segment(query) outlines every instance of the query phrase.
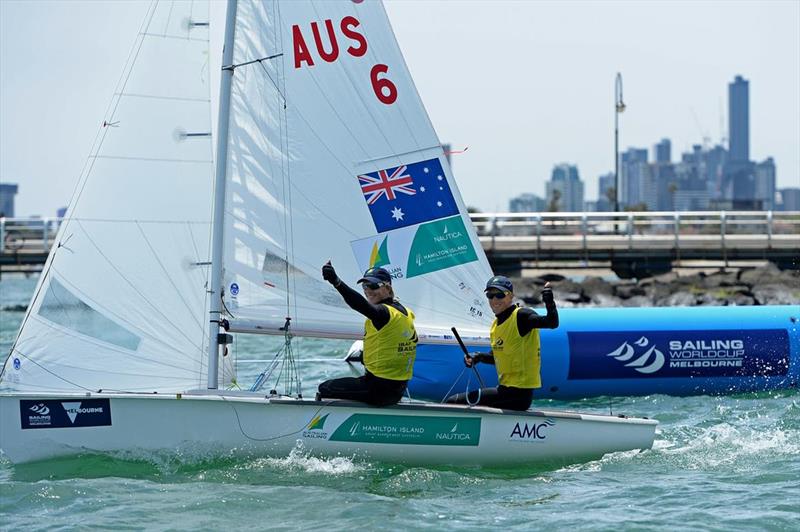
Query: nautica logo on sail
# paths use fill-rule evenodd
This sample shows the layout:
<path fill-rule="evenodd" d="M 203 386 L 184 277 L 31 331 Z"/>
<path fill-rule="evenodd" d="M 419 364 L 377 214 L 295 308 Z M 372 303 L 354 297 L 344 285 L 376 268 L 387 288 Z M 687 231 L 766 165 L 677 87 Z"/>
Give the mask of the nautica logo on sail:
<path fill-rule="evenodd" d="M 651 374 L 656 372 L 662 368 L 665 362 L 665 355 L 653 345 L 642 354 L 633 360 L 631 360 L 636 354 L 636 350 L 627 342 L 625 342 L 616 349 L 606 355 L 620 362 L 627 362 L 624 367 L 630 367 L 643 374 Z M 651 342 L 643 336 L 633 343 L 639 347 L 646 348 Z"/>

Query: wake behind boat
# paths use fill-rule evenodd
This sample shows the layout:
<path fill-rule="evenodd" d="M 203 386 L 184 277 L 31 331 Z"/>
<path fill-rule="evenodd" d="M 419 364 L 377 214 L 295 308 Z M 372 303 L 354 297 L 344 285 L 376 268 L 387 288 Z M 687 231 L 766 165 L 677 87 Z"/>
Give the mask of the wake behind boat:
<path fill-rule="evenodd" d="M 425 403 L 402 403 L 391 407 L 373 408 L 357 402 L 340 400 L 311 401 L 291 398 L 269 398 L 262 394 L 226 392 L 211 393 L 206 390 L 174 395 L 89 394 L 72 396 L 24 395 L 0 396 L 0 418 L 21 420 L 21 426 L 5 426 L 0 436 L 0 448 L 15 463 L 88 453 L 109 453 L 132 456 L 165 453 L 187 456 L 285 456 L 299 445 L 309 453 L 324 457 L 343 456 L 410 465 L 473 465 L 488 466 L 521 465 L 560 465 L 599 458 L 609 452 L 651 448 L 657 423 L 653 420 L 550 410 L 519 412 L 489 408 Z"/>
<path fill-rule="evenodd" d="M 489 409 L 414 404 L 378 409 L 352 403 L 302 401 L 293 337 L 360 338 L 365 326 L 319 276 L 319 265 L 332 259 L 342 277 L 353 279 L 368 267 L 383 266 L 416 316 L 415 328 L 424 343 L 455 344 L 450 328 L 457 327 L 468 344 L 486 343 L 491 312 L 482 291 L 490 269 L 437 137 L 413 83 L 380 1 L 228 1 L 221 66 L 214 68 L 209 27 L 217 27 L 204 2 L 156 2 L 150 7 L 19 331 L 0 376 L 0 447 L 11 460 L 21 462 L 83 452 L 178 451 L 191 448 L 214 454 L 249 453 L 274 456 L 287 453 L 300 441 L 314 454 L 360 454 L 392 462 L 495 464 L 566 462 L 652 446 L 656 421 L 556 412 L 509 413 Z M 236 360 L 226 346 L 240 334 L 283 335 L 285 344 L 248 392 L 219 391 L 238 386 Z M 221 72 L 219 98 L 211 97 L 211 72 Z M 220 115 L 215 129 L 211 117 L 216 106 Z"/>

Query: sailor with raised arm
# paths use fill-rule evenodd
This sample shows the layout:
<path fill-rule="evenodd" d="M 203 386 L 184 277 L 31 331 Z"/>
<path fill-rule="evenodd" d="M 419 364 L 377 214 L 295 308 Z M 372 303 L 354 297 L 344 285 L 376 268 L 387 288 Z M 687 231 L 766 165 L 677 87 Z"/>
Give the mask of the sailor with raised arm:
<path fill-rule="evenodd" d="M 494 276 L 487 283 L 485 291 L 491 307 L 496 317 L 490 329 L 491 353 L 464 354 L 464 364 L 470 367 L 477 363 L 488 363 L 496 366 L 499 385 L 495 388 L 481 388 L 478 404 L 512 410 L 527 410 L 533 398 L 534 389 L 541 387 L 541 356 L 539 328 L 557 328 L 560 320 L 549 283 L 545 284 L 541 295 L 547 311 L 545 316 L 538 315 L 533 309 L 519 306 L 514 303 L 513 285 L 506 276 Z M 457 394 L 447 399 L 448 403 L 473 404 L 472 397 L 478 393 L 473 391 L 468 399 L 467 394 Z"/>
<path fill-rule="evenodd" d="M 414 326 L 414 313 L 399 302 L 395 297 L 389 272 L 382 268 L 369 268 L 357 282 L 361 284 L 366 298 L 351 288 L 338 277 L 329 260 L 322 268 L 323 278 L 334 286 L 349 306 L 366 317 L 363 356 L 365 375 L 357 378 L 350 377 L 328 380 L 319 385 L 318 398 L 354 399 L 378 406 L 385 406 L 399 402 L 406 390 L 407 383 L 411 378 L 416 354 L 417 336 Z"/>

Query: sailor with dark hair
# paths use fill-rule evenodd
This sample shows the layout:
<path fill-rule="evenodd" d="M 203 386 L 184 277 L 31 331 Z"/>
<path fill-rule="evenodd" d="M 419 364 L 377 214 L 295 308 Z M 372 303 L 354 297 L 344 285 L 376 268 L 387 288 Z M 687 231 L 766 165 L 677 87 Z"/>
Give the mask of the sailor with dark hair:
<path fill-rule="evenodd" d="M 389 272 L 382 268 L 369 268 L 357 282 L 362 284 L 365 297 L 351 288 L 338 277 L 329 260 L 322 268 L 323 278 L 334 286 L 349 306 L 366 317 L 363 356 L 365 375 L 357 378 L 350 377 L 328 380 L 319 385 L 318 398 L 352 399 L 378 406 L 384 406 L 398 403 L 406 390 L 407 382 L 411 379 L 416 353 L 417 336 L 414 326 L 414 313 L 399 302 L 395 297 Z"/>
<path fill-rule="evenodd" d="M 514 303 L 513 284 L 506 276 L 494 276 L 487 283 L 485 292 L 495 316 L 490 330 L 491 352 L 464 354 L 464 364 L 470 367 L 477 363 L 488 363 L 496 366 L 499 386 L 481 389 L 478 404 L 512 410 L 527 410 L 533 398 L 534 389 L 541 387 L 541 361 L 539 328 L 557 328 L 560 320 L 549 283 L 544 285 L 541 296 L 548 313 L 544 316 L 538 315 L 533 309 L 519 306 Z M 468 398 L 467 394 L 458 394 L 448 398 L 446 402 L 460 404 L 473 403 L 478 392 L 471 392 Z"/>

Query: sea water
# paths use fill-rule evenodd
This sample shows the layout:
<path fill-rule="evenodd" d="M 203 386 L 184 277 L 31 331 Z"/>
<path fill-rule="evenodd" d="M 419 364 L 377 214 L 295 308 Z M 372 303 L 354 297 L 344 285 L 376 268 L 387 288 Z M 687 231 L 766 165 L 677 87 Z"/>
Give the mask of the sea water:
<path fill-rule="evenodd" d="M 15 466 L 0 456 L 0 530 L 104 529 L 191 530 L 251 529 L 290 530 L 496 530 L 632 529 L 641 530 L 800 530 L 800 392 L 783 391 L 725 397 L 677 397 L 599 398 L 581 401 L 538 401 L 536 406 L 604 413 L 610 411 L 652 417 L 660 421 L 653 450 L 615 453 L 598 460 L 557 468 L 414 467 L 339 457 L 326 460 L 309 456 L 300 447 L 283 457 L 239 460 L 167 455 L 119 456 L 91 455 Z M 294 348 L 301 361 L 305 396 L 312 396 L 318 381 L 349 373 L 336 359 L 345 354 L 350 342 L 299 339 Z M 234 349 L 241 385 L 249 385 L 264 368 L 265 362 L 281 344 L 279 339 L 238 336 Z M 5 276 L 0 283 L 0 308 L 27 304 L 35 286 L 35 278 Z M 0 352 L 6 356 L 24 314 L 6 310 L 0 311 Z"/>

